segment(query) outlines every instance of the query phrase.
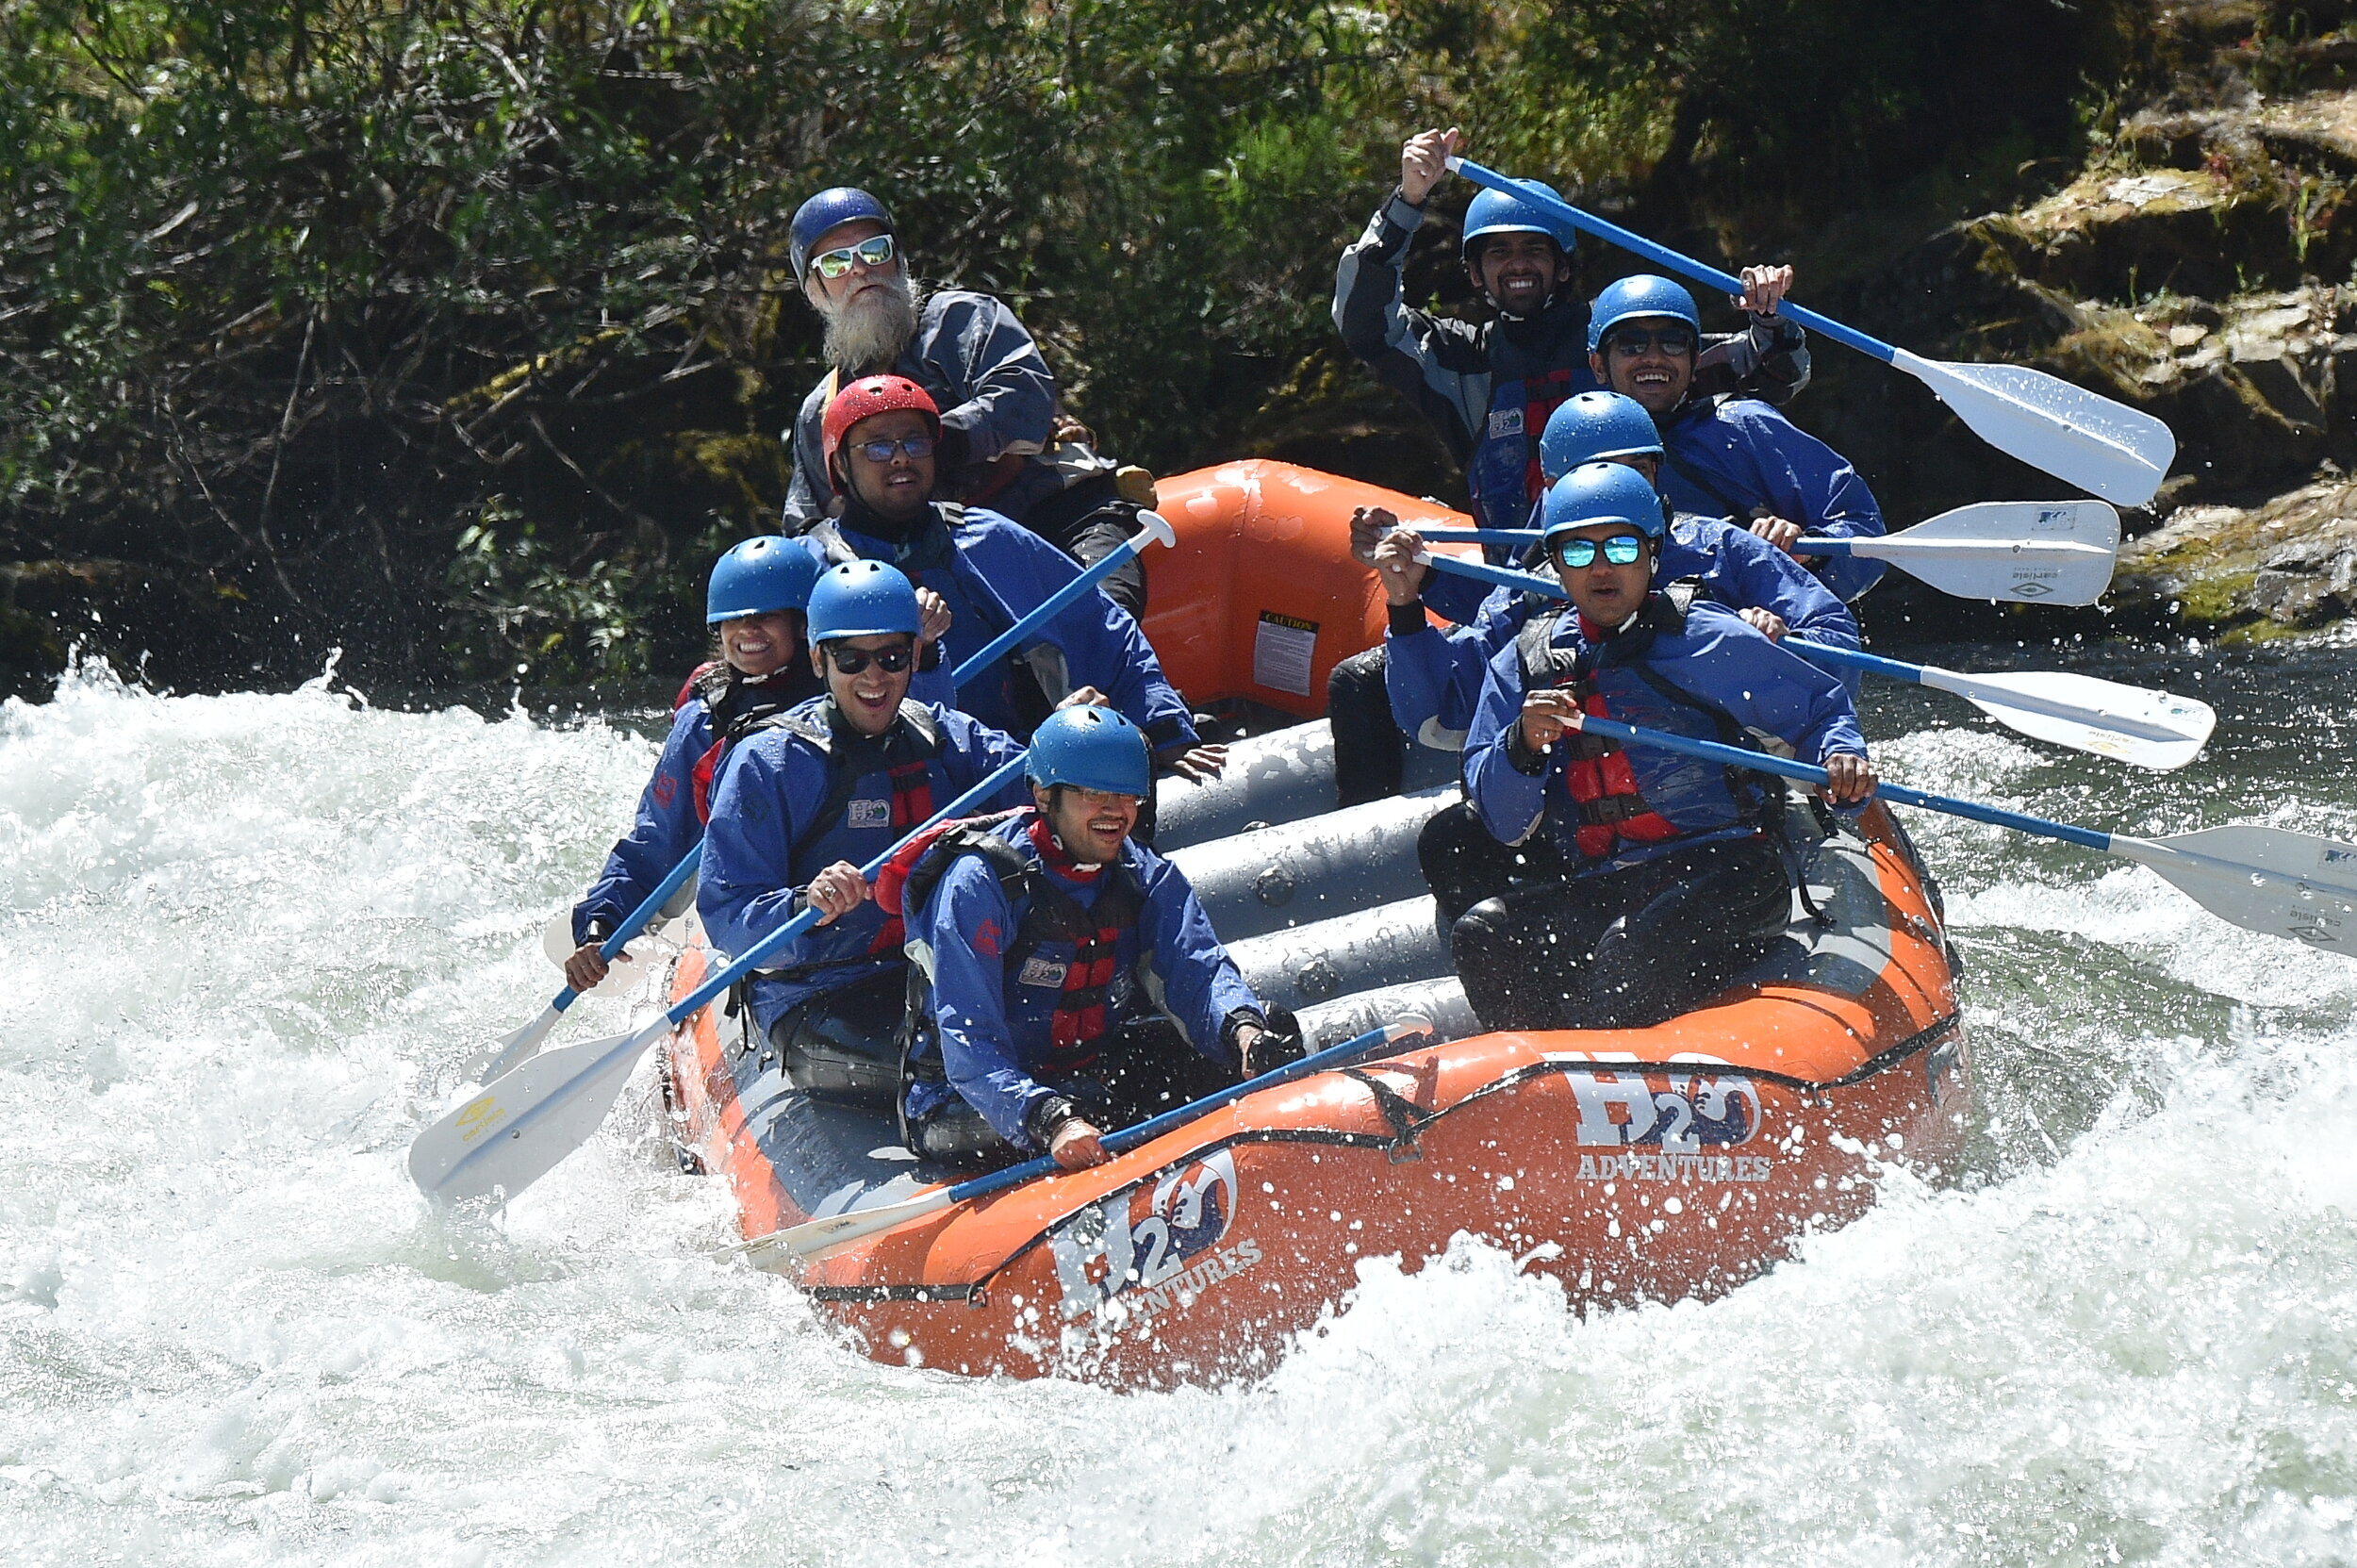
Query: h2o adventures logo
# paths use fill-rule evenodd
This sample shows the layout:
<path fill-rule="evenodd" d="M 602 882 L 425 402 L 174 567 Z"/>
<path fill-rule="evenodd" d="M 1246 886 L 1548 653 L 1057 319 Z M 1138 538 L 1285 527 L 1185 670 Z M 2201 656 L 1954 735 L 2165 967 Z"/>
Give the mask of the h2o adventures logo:
<path fill-rule="evenodd" d="M 1083 1209 L 1050 1232 L 1049 1240 L 1067 1319 L 1080 1317 L 1117 1300 L 1123 1311 L 1151 1317 L 1173 1304 L 1189 1306 L 1201 1290 L 1261 1261 L 1259 1246 L 1247 1237 L 1226 1248 L 1219 1246 L 1236 1218 L 1240 1197 L 1231 1152 L 1226 1150 L 1171 1168 L 1153 1180 L 1110 1196 Z"/>

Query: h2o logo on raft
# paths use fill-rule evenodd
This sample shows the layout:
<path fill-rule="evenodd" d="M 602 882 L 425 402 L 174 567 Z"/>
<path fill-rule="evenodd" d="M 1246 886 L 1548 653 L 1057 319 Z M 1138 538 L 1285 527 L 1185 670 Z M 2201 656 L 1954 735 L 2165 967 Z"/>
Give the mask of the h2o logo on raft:
<path fill-rule="evenodd" d="M 1218 1248 L 1238 1213 L 1239 1195 L 1231 1152 L 1225 1150 L 1176 1167 L 1152 1181 L 1117 1193 L 1083 1209 L 1050 1232 L 1049 1240 L 1067 1319 L 1080 1317 L 1118 1298 L 1126 1311 L 1152 1316 L 1173 1304 L 1189 1306 L 1201 1290 L 1261 1261 L 1258 1245 L 1246 1237 L 1228 1248 Z"/>
<path fill-rule="evenodd" d="M 1666 1154 L 1698 1153 L 1705 1146 L 1732 1147 L 1747 1144 L 1757 1134 L 1763 1119 L 1756 1089 L 1743 1078 L 1669 1074 L 1666 1089 L 1656 1089 L 1649 1079 L 1640 1074 L 1574 1072 L 1564 1075 L 1579 1112 L 1576 1141 L 1581 1147 L 1658 1146 Z"/>

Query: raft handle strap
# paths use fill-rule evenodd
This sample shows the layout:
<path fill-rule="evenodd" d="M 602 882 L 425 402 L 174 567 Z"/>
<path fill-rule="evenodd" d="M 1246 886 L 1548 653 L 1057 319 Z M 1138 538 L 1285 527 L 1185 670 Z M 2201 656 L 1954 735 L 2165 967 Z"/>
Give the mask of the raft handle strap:
<path fill-rule="evenodd" d="M 1434 1118 L 1423 1113 L 1380 1079 L 1359 1067 L 1342 1068 L 1341 1075 L 1359 1082 L 1369 1090 L 1379 1111 L 1395 1134 L 1386 1148 L 1388 1161 L 1393 1164 L 1419 1162 L 1423 1156 L 1415 1141 L 1423 1127 Z"/>

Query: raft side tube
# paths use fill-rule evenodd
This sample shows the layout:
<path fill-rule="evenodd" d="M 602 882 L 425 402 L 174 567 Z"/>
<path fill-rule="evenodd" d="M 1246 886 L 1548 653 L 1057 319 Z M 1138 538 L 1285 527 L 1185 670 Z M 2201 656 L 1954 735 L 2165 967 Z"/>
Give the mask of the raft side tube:
<path fill-rule="evenodd" d="M 1326 720 L 1315 721 L 1228 742 L 1228 767 L 1220 779 L 1200 784 L 1167 775 L 1158 783 L 1155 849 L 1163 854 L 1261 828 L 1301 820 L 1336 809 L 1332 734 Z M 1416 792 L 1455 784 L 1459 773 L 1458 753 L 1417 745 L 1409 749 L 1404 765 L 1404 792 Z"/>
<path fill-rule="evenodd" d="M 1437 791 L 1379 801 L 1174 852 L 1169 858 L 1188 877 L 1222 941 L 1233 942 L 1415 897 L 1426 888 L 1416 855 L 1416 841 L 1426 821 L 1455 800 L 1454 792 Z"/>
<path fill-rule="evenodd" d="M 1229 955 L 1262 1001 L 1294 1010 L 1401 982 L 1440 978 L 1451 974 L 1451 958 L 1432 898 L 1426 896 L 1400 900 L 1292 930 L 1269 933 L 1228 945 Z"/>
<path fill-rule="evenodd" d="M 1445 1043 L 1480 1032 L 1480 1025 L 1465 997 L 1461 982 L 1453 976 L 1445 976 L 1385 986 L 1299 1008 L 1296 1013 L 1307 1049 L 1312 1051 L 1328 1048 L 1378 1026 L 1410 1015 L 1421 1015 L 1432 1023 L 1436 1039 Z"/>

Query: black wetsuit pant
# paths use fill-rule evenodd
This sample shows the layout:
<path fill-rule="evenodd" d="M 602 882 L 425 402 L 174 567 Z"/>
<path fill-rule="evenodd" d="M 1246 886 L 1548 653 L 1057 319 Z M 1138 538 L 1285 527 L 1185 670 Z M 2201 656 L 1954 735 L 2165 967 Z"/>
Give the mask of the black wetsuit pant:
<path fill-rule="evenodd" d="M 1487 1029 L 1635 1029 L 1658 1024 L 1696 1004 L 1765 952 L 1788 921 L 1792 890 L 1775 840 L 1757 835 L 1672 851 L 1622 870 L 1520 887 L 1475 904 L 1451 928 L 1453 953 L 1473 1010 Z"/>
<path fill-rule="evenodd" d="M 799 1003 L 772 1022 L 768 1042 L 789 1081 L 812 1096 L 836 1103 L 890 1109 L 899 1089 L 899 1038 L 907 1005 L 907 969 L 897 966 L 883 972 Z"/>
<path fill-rule="evenodd" d="M 1403 785 L 1405 762 L 1409 740 L 1393 718 L 1385 682 L 1386 650 L 1381 644 L 1337 663 L 1328 678 L 1328 719 L 1332 739 L 1337 804 L 1344 807 L 1399 794 Z"/>
<path fill-rule="evenodd" d="M 1420 834 L 1417 848 L 1420 867 L 1437 905 L 1443 929 L 1450 927 L 1475 904 L 1518 885 L 1560 881 L 1574 871 L 1549 839 L 1537 834 L 1521 846 L 1504 845 L 1491 834 L 1469 805 L 1460 801 L 1431 817 Z"/>
<path fill-rule="evenodd" d="M 1187 1103 L 1236 1081 L 1235 1074 L 1194 1051 L 1167 1018 L 1157 1017 L 1127 1023 L 1105 1044 L 1096 1064 L 1084 1073 L 1041 1081 L 1074 1101 L 1083 1116 L 1103 1132 L 1114 1131 Z M 908 1127 L 910 1147 L 926 1158 L 962 1168 L 992 1168 L 1031 1157 L 1004 1140 L 973 1107 L 961 1098 L 952 1098 L 930 1116 Z"/>
<path fill-rule="evenodd" d="M 1059 547 L 1084 567 L 1095 564 L 1136 533 L 1139 507 L 1119 498 L 1112 476 L 1084 480 L 1033 505 L 1021 520 L 1025 527 Z M 1147 586 L 1143 557 L 1134 557 L 1102 582 L 1102 590 L 1142 623 L 1146 613 Z"/>

